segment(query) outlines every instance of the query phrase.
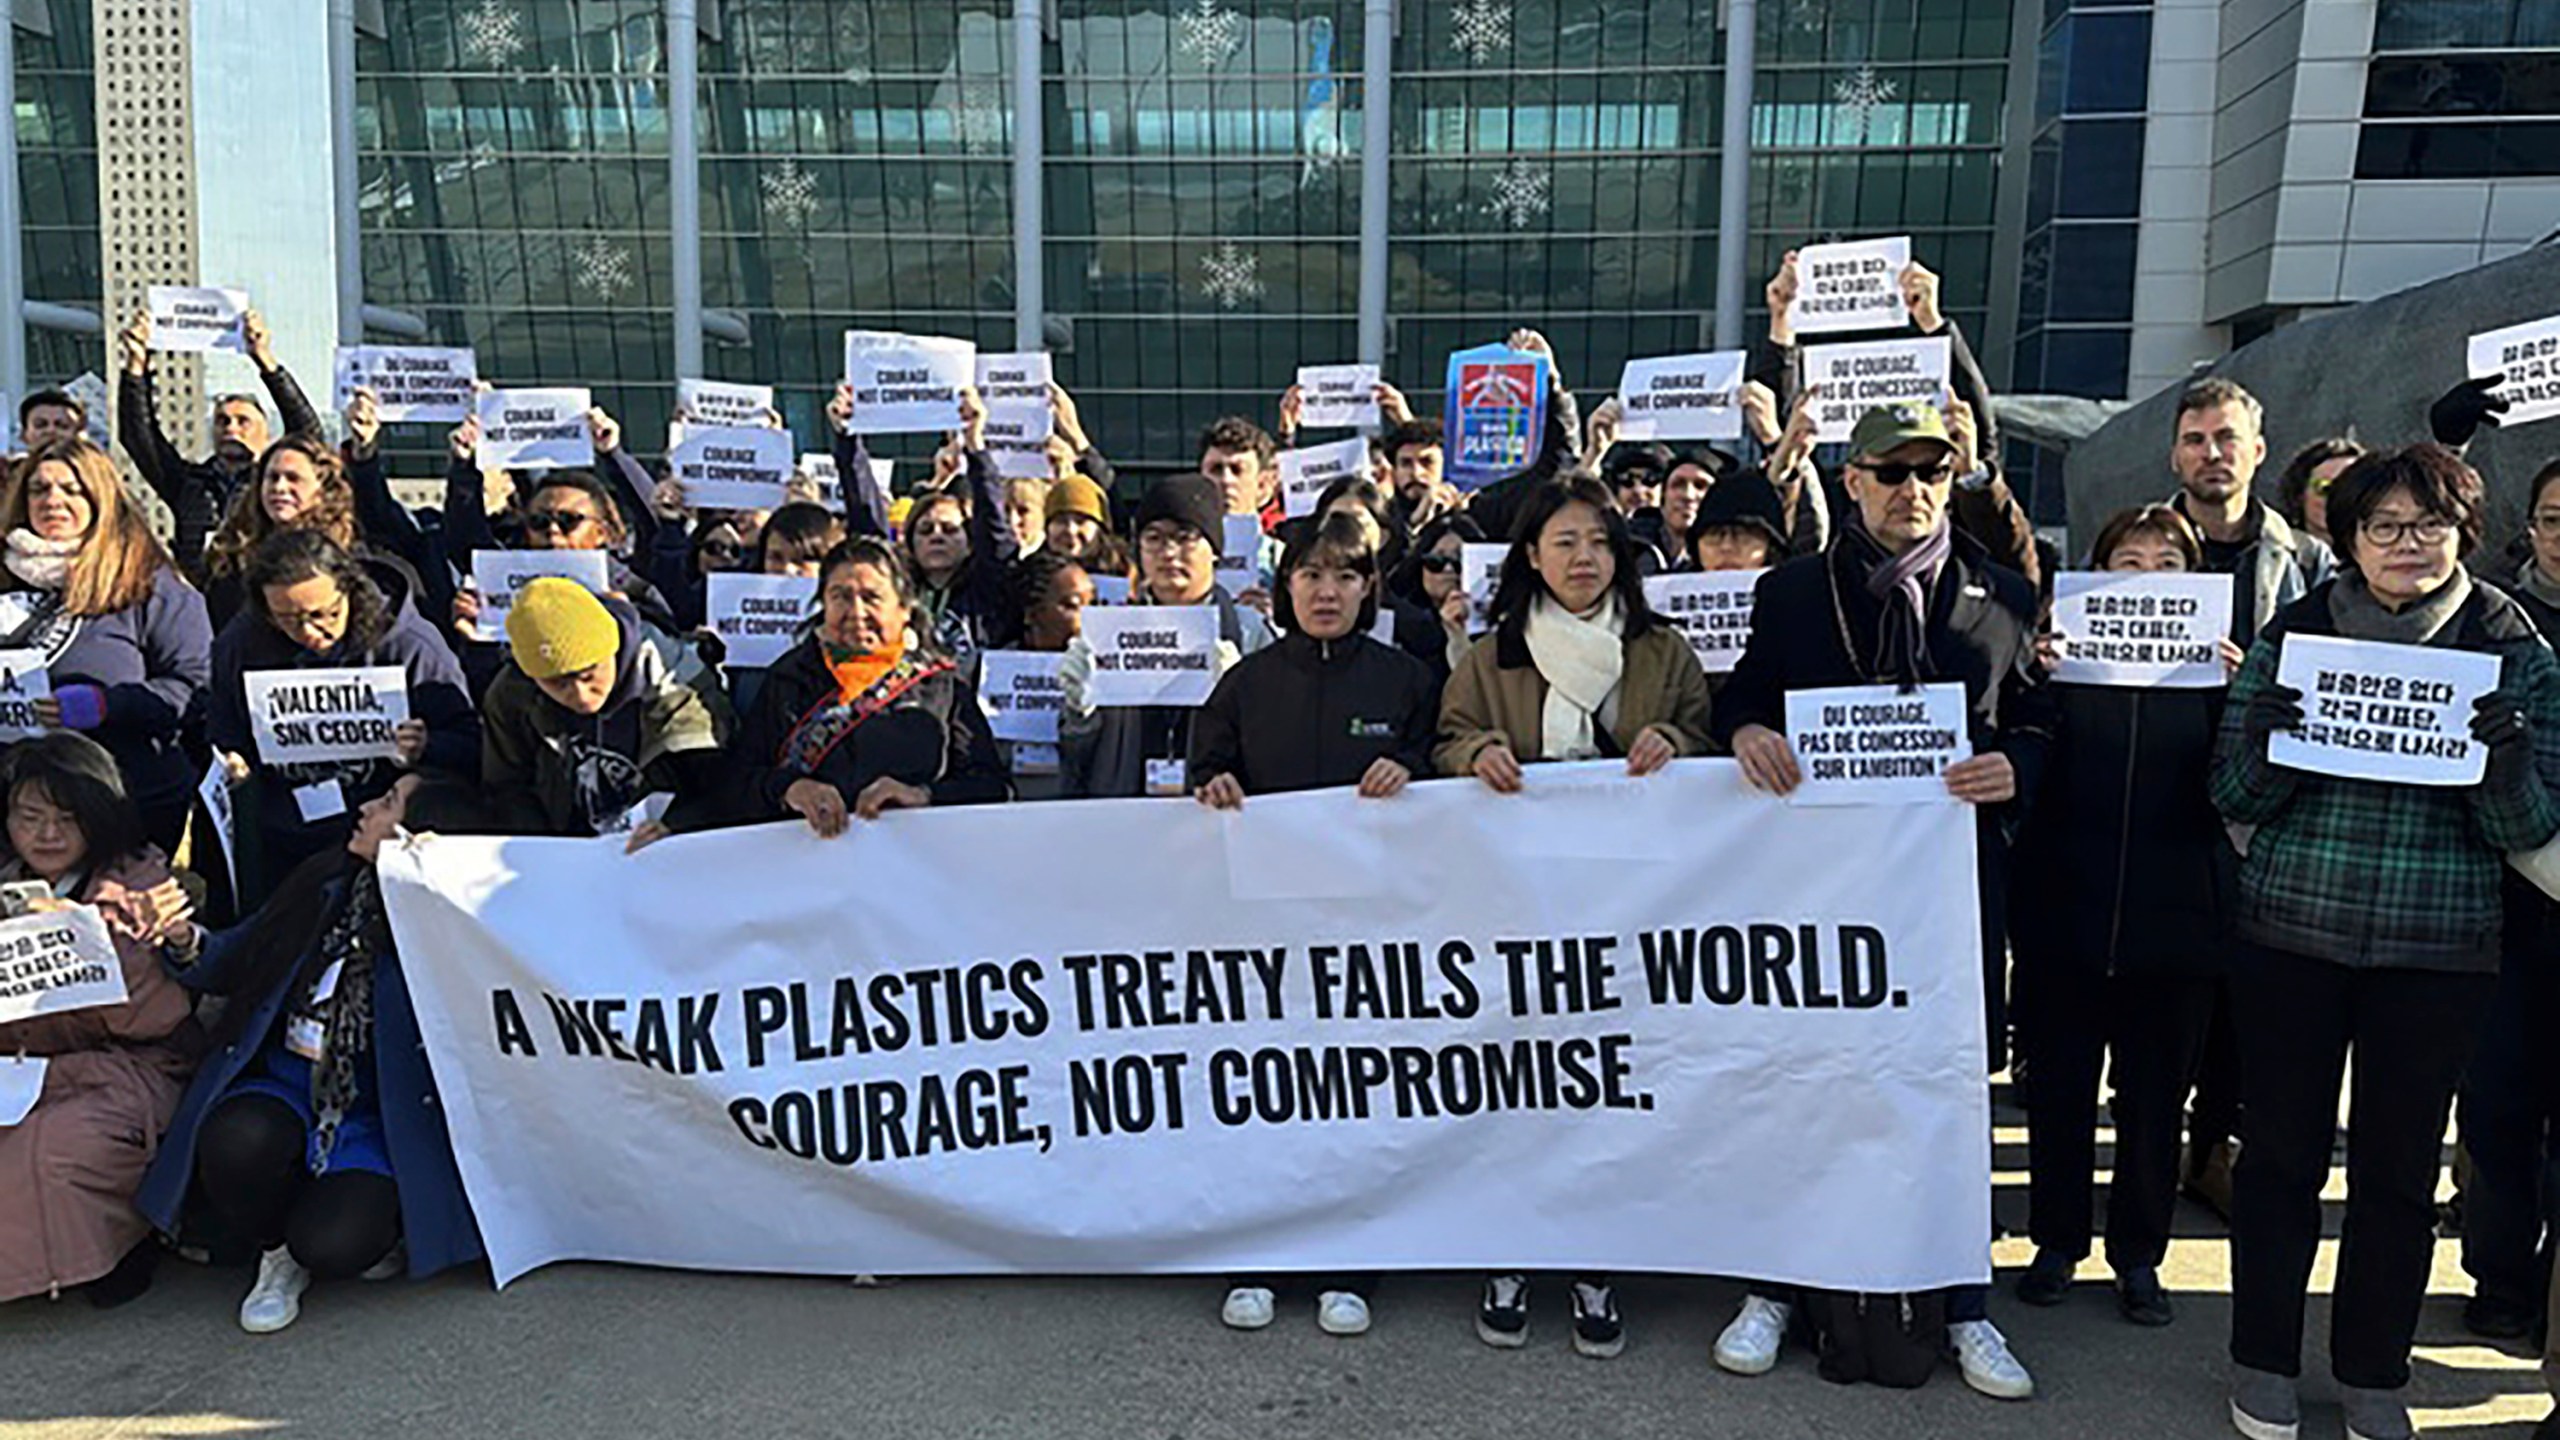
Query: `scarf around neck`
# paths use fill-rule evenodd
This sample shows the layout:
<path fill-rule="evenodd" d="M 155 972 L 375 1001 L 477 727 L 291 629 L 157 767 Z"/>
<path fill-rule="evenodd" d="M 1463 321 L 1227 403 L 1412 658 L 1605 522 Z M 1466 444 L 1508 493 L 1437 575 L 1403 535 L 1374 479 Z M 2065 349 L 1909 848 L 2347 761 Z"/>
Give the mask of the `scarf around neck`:
<path fill-rule="evenodd" d="M 898 665 L 906 650 L 906 637 L 902 632 L 887 648 L 877 651 L 843 651 L 821 639 L 823 657 L 838 686 L 839 703 L 852 703 Z"/>
<path fill-rule="evenodd" d="M 2398 611 L 2389 610 L 2374 597 L 2361 576 L 2342 575 L 2331 588 L 2329 612 L 2340 636 L 2351 639 L 2417 645 L 2434 644 L 2473 591 L 2467 571 L 2457 565 L 2446 583 Z"/>
<path fill-rule="evenodd" d="M 1898 555 L 1889 552 L 1862 524 L 1852 509 L 1847 534 L 1852 549 L 1848 558 L 1861 567 L 1867 592 L 1884 606 L 1876 656 L 1880 678 L 1909 689 L 1920 685 L 1929 670 L 1926 634 L 1929 593 L 1952 550 L 1952 525 L 1948 522 Z"/>
<path fill-rule="evenodd" d="M 1597 725 L 1608 720 L 1624 668 L 1624 616 L 1616 595 L 1611 592 L 1590 615 L 1577 615 L 1541 592 L 1529 610 L 1524 635 L 1534 666 L 1549 685 L 1541 716 L 1540 756 L 1549 760 L 1583 760 L 1598 757 Z"/>
<path fill-rule="evenodd" d="M 69 564 L 81 547 L 81 540 L 48 540 L 25 528 L 18 528 L 7 534 L 5 562 L 10 572 L 26 584 L 47 590 L 60 591 L 67 585 Z"/>

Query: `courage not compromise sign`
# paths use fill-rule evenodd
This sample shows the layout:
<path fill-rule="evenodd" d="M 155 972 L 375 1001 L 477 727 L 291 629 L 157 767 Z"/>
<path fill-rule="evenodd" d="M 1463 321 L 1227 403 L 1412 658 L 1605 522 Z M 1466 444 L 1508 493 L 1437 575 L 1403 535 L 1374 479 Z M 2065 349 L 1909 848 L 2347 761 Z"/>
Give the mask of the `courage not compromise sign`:
<path fill-rule="evenodd" d="M 904 811 L 827 840 L 797 823 L 674 837 L 635 856 L 584 841 L 443 836 L 385 850 L 384 896 L 403 953 L 436 956 L 409 979 L 464 1181 L 500 1283 L 558 1259 L 797 1273 L 1144 1273 L 1506 1268 L 1710 1273 L 1872 1292 L 1924 1289 L 1985 1278 L 1990 1159 L 1976 906 L 1971 808 L 1797 809 L 1747 789 L 1731 761 L 1689 760 L 1638 780 L 1613 763 L 1540 766 L 1525 794 L 1497 797 L 1473 781 L 1423 782 L 1384 802 L 1339 791 L 1254 796 L 1239 813 L 1135 799 Z M 1006 876 L 1006 904 L 986 904 L 987 875 Z"/>

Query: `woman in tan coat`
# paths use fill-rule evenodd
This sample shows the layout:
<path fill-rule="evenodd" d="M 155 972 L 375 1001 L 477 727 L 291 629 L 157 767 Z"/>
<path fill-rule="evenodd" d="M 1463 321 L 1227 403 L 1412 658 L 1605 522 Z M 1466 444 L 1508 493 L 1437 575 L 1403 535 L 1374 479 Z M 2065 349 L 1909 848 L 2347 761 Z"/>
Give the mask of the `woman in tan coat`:
<path fill-rule="evenodd" d="M 14 1115 L 13 1084 L 36 1089 L 32 1110 L 0 1128 L 0 1302 L 91 1283 L 91 1298 L 103 1306 L 131 1299 L 149 1285 L 153 1250 L 147 1223 L 130 1202 L 194 1065 L 201 1044 L 188 996 L 163 969 L 160 945 L 165 936 L 193 937 L 189 904 L 154 847 L 107 751 L 83 735 L 56 732 L 12 747 L 5 767 L 6 853 L 0 881 L 38 881 L 50 889 L 27 907 L 36 910 L 99 909 L 115 942 L 128 995 L 123 1004 L 36 1015 L 0 1027 L 0 1123 Z"/>
<path fill-rule="evenodd" d="M 1444 691 L 1434 764 L 1442 775 L 1474 775 L 1499 793 L 1521 790 L 1524 764 L 1552 760 L 1623 759 L 1632 775 L 1653 774 L 1675 758 L 1706 753 L 1710 703 L 1706 676 L 1684 637 L 1645 602 L 1634 542 L 1607 489 L 1587 478 L 1541 487 L 1526 501 L 1497 585 L 1493 631 L 1476 642 L 1457 666 Z M 1608 1275 L 1582 1274 L 1573 1278 L 1573 1345 L 1582 1354 L 1602 1359 L 1621 1352 L 1625 1336 Z M 1499 1349 L 1525 1344 L 1528 1319 L 1527 1276 L 1507 1272 L 1488 1277 L 1477 1321 L 1479 1339 Z"/>

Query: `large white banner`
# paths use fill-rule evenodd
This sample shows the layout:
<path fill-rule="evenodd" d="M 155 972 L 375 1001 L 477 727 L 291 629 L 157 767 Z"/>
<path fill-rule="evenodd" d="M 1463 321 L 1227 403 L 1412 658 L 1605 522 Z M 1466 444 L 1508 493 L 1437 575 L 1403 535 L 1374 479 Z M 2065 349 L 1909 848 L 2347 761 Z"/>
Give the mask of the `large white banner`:
<path fill-rule="evenodd" d="M 1502 797 L 1471 781 L 1427 782 L 1387 801 L 1336 791 L 1252 798 L 1232 815 L 1184 801 L 1113 800 L 898 812 L 825 841 L 798 823 L 676 837 L 629 857 L 617 841 L 440 837 L 385 849 L 384 891 L 413 994 L 463 1176 L 500 1283 L 565 1258 L 737 1271 L 898 1274 L 1425 1269 L 1664 1270 L 1894 1292 L 1986 1279 L 1990 1150 L 1971 808 L 1803 809 L 1746 790 L 1732 761 L 1699 760 L 1638 780 L 1613 763 L 1532 766 L 1525 794 Z"/>

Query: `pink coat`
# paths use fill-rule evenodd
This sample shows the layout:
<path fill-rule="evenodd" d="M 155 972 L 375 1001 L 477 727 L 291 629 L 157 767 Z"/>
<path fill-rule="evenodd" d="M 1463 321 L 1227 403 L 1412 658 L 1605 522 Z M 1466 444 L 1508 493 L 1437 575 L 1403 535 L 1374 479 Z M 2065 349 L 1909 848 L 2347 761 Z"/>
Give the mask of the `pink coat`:
<path fill-rule="evenodd" d="M 150 1230 L 130 1202 L 202 1048 L 189 994 L 164 971 L 157 948 L 137 940 L 125 900 L 169 877 L 158 852 L 148 852 L 94 878 L 82 899 L 101 908 L 115 937 L 129 995 L 126 1004 L 0 1025 L 0 1056 L 43 1056 L 49 1063 L 40 1098 L 24 1122 L 0 1130 L 0 1302 L 86 1283 L 106 1275 Z"/>

